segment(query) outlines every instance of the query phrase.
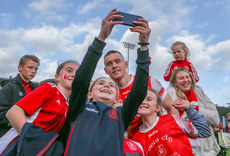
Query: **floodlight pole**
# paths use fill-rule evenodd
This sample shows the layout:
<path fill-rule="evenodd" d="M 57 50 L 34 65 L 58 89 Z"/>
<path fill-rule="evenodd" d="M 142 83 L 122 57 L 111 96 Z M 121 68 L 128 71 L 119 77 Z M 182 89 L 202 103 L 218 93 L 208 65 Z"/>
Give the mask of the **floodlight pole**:
<path fill-rule="evenodd" d="M 122 42 L 124 46 L 124 47 L 128 49 L 128 58 L 127 56 L 128 67 L 127 71 L 129 74 L 129 49 L 134 49 L 135 45 L 127 42 Z"/>

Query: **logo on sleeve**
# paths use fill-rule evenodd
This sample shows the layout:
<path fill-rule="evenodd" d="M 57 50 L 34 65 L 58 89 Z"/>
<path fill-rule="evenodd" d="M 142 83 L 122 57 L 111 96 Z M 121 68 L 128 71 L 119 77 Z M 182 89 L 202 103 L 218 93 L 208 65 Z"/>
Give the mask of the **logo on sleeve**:
<path fill-rule="evenodd" d="M 118 110 L 117 109 L 113 109 L 109 111 L 109 117 L 113 119 L 117 119 L 118 121 Z"/>
<path fill-rule="evenodd" d="M 137 148 L 135 144 L 131 142 L 126 142 L 126 143 L 130 149 L 130 150 L 135 151 L 133 150 L 137 150 Z"/>

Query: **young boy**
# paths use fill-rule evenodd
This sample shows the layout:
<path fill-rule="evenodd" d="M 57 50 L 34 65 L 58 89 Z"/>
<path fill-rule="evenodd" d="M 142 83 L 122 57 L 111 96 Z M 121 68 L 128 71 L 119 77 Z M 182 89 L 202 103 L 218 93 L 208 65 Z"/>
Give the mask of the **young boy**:
<path fill-rule="evenodd" d="M 34 55 L 26 55 L 22 56 L 19 62 L 18 68 L 19 74 L 7 83 L 0 91 L 0 137 L 6 133 L 11 127 L 10 123 L 9 122 L 6 117 L 6 114 L 9 109 L 17 102 L 34 89 L 35 89 L 35 86 L 31 83 L 30 79 L 31 80 L 34 78 L 37 73 L 38 67 L 40 63 L 40 61 L 38 57 Z"/>

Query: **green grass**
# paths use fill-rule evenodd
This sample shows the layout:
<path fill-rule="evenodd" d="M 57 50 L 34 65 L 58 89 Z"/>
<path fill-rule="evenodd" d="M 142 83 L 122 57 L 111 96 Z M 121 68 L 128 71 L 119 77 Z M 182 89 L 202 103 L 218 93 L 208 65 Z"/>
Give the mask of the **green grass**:
<path fill-rule="evenodd" d="M 230 156 L 230 149 L 228 149 L 226 156 Z"/>

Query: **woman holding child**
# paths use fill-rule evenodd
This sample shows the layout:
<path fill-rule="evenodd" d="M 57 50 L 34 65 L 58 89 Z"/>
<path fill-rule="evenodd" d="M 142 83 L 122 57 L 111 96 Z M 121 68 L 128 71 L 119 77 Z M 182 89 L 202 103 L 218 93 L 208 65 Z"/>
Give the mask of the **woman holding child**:
<path fill-rule="evenodd" d="M 199 138 L 199 141 L 201 145 L 201 148 L 195 147 L 193 145 L 193 153 L 196 155 L 217 155 L 220 149 L 220 148 L 216 140 L 212 130 L 211 126 L 215 126 L 218 125 L 220 121 L 218 112 L 215 105 L 214 104 L 203 91 L 201 87 L 195 85 L 195 81 L 192 75 L 187 69 L 183 68 L 179 68 L 174 70 L 170 79 L 170 85 L 167 89 L 173 100 L 174 101 L 178 99 L 182 99 L 180 101 L 189 102 L 199 113 L 204 115 L 205 116 L 210 129 L 211 129 L 212 134 L 210 137 L 206 138 Z M 187 118 L 187 114 L 182 109 L 181 111 L 178 107 L 181 116 L 184 118 Z M 174 106 L 177 108 L 176 104 Z"/>

